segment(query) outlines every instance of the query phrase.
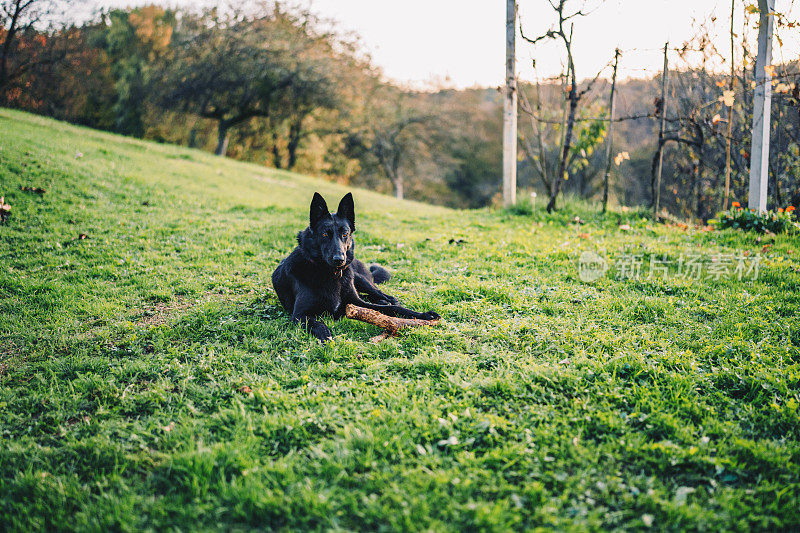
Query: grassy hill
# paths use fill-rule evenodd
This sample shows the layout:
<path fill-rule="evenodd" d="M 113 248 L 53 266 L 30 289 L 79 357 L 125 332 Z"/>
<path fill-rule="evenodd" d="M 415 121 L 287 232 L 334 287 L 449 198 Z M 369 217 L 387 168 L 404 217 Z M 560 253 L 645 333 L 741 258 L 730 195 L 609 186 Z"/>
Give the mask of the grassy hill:
<path fill-rule="evenodd" d="M 292 325 L 272 292 L 270 274 L 306 223 L 310 195 L 317 189 L 333 204 L 349 189 L 310 178 L 219 158 L 197 151 L 133 140 L 0 109 L 0 191 L 14 211 L 0 230 L 0 530 L 281 529 L 374 529 L 391 530 L 628 529 L 797 530 L 800 526 L 800 277 L 798 239 L 654 226 L 631 210 L 600 216 L 592 207 L 571 205 L 554 216 L 496 211 L 457 212 L 356 191 L 358 254 L 396 271 L 386 289 L 411 307 L 437 310 L 444 318 L 442 326 L 416 330 L 375 346 L 367 342 L 377 329 L 357 321 L 330 322 L 336 341 L 323 346 Z M 608 259 L 612 268 L 593 284 L 579 280 L 578 256 L 588 250 Z M 734 255 L 757 269 L 739 280 L 734 266 L 719 274 Z M 701 265 L 703 279 L 678 273 Z"/>

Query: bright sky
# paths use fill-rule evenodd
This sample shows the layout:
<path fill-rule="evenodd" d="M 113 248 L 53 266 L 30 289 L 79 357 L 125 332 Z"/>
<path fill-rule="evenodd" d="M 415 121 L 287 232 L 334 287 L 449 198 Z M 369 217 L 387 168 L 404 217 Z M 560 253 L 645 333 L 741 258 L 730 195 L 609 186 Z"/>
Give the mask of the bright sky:
<path fill-rule="evenodd" d="M 439 82 L 458 87 L 500 85 L 504 78 L 505 32 L 505 0 L 300 0 L 323 17 L 337 19 L 339 28 L 359 34 L 366 50 L 389 78 L 419 87 Z M 717 45 L 727 57 L 729 53 L 728 33 L 731 0 L 586 0 L 590 6 L 599 6 L 587 17 L 576 19 L 574 34 L 574 55 L 579 78 L 592 77 L 612 59 L 615 47 L 622 48 L 621 78 L 651 76 L 660 69 L 663 59 L 659 50 L 668 40 L 676 48 L 696 33 L 697 22 L 710 24 Z M 536 58 L 539 76 L 555 76 L 561 69 L 562 49 L 550 43 L 532 47 L 518 39 L 518 69 L 522 79 L 533 79 L 531 59 Z M 546 31 L 555 19 L 547 0 L 519 0 L 520 16 L 526 36 L 533 36 Z M 783 31 L 781 47 L 776 41 L 775 61 L 795 59 L 800 55 L 800 30 Z M 777 0 L 777 10 L 789 13 L 791 20 L 800 19 L 800 7 L 794 5 L 796 0 Z M 154 2 L 145 0 L 94 0 L 97 5 L 121 6 Z M 161 3 L 177 5 L 216 4 L 215 0 L 169 0 Z M 744 1 L 736 0 L 736 31 L 741 32 Z"/>

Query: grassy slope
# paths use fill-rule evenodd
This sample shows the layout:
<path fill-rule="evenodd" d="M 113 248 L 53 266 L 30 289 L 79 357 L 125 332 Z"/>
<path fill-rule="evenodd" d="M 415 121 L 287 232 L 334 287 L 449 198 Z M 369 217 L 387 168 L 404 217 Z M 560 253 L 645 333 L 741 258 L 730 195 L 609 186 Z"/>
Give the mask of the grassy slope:
<path fill-rule="evenodd" d="M 137 529 L 169 526 L 306 528 L 465 529 L 642 527 L 732 529 L 800 527 L 800 302 L 797 239 L 777 236 L 759 282 L 604 279 L 591 286 L 577 280 L 576 258 L 581 249 L 600 250 L 614 257 L 627 250 L 677 259 L 681 253 L 762 249 L 755 237 L 652 229 L 633 215 L 582 213 L 586 226 L 571 225 L 572 212 L 538 220 L 500 212 L 455 212 L 356 191 L 359 256 L 388 265 L 398 273 L 386 288 L 412 307 L 437 309 L 446 322 L 376 346 L 367 343 L 375 328 L 345 320 L 331 325 L 337 340 L 323 347 L 292 326 L 274 297 L 268 276 L 305 222 L 310 193 L 319 189 L 333 204 L 346 189 L 309 178 L 219 159 L 202 152 L 126 139 L 0 109 L 0 190 L 15 211 L 0 235 L 0 529 Z M 48 188 L 44 196 L 19 191 L 24 184 Z M 621 216 L 634 226 L 629 233 L 616 229 Z"/>

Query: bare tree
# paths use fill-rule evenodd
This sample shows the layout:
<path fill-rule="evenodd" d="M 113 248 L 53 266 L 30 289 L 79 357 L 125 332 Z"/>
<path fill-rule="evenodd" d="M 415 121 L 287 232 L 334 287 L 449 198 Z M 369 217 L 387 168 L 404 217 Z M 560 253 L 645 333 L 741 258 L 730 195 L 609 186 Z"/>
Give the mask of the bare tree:
<path fill-rule="evenodd" d="M 530 120 L 531 129 L 536 136 L 537 145 L 535 149 L 530 140 L 526 135 L 520 135 L 519 138 L 522 144 L 523 152 L 533 168 L 537 170 L 540 177 L 545 188 L 548 192 L 552 190 L 552 183 L 549 178 L 546 154 L 547 154 L 544 136 L 543 124 L 536 118 L 542 116 L 541 95 L 540 83 L 537 77 L 536 84 L 536 89 L 535 110 L 522 87 L 519 87 L 519 93 L 521 105 L 521 110 L 527 114 Z"/>
<path fill-rule="evenodd" d="M 611 157 L 613 149 L 613 130 L 615 110 L 615 100 L 616 84 L 619 60 L 621 52 L 618 47 L 615 51 L 614 63 L 609 101 L 609 111 L 608 134 L 606 157 L 606 166 L 604 174 L 603 185 L 602 212 L 605 214 L 607 210 L 609 186 L 609 179 L 611 168 Z"/>
<path fill-rule="evenodd" d="M 547 207 L 547 212 L 552 212 L 556 206 L 556 201 L 567 175 L 576 114 L 581 100 L 591 89 L 598 78 L 599 74 L 581 89 L 578 88 L 577 77 L 572 50 L 574 25 L 571 21 L 577 17 L 589 14 L 585 9 L 586 3 L 581 1 L 581 7 L 573 10 L 568 9 L 575 3 L 569 0 L 547 0 L 559 18 L 556 27 L 534 38 L 527 37 L 521 29 L 521 37 L 532 45 L 547 40 L 558 40 L 563 44 L 566 57 L 567 103 L 566 123 L 564 130 L 564 138 L 558 172 L 554 178 L 550 190 L 550 197 Z"/>

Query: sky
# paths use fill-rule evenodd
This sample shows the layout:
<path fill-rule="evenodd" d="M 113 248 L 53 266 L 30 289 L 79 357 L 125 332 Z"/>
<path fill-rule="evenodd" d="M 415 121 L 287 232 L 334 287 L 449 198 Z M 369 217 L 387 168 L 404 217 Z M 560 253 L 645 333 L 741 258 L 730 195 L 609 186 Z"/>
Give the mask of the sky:
<path fill-rule="evenodd" d="M 322 17 L 335 20 L 341 30 L 358 34 L 366 51 L 389 79 L 418 88 L 446 85 L 454 87 L 497 86 L 503 83 L 505 54 L 505 0 L 305 0 L 297 3 L 309 6 Z M 610 76 L 609 64 L 617 46 L 623 51 L 620 67 L 620 78 L 653 76 L 661 67 L 663 60 L 661 49 L 668 40 L 676 48 L 696 34 L 698 23 L 708 24 L 715 41 L 725 56 L 729 55 L 730 0 L 585 0 L 593 10 L 588 16 L 576 19 L 574 33 L 574 55 L 578 78 L 594 77 L 602 68 L 606 78 Z M 544 78 L 557 75 L 562 69 L 563 49 L 551 43 L 530 46 L 517 37 L 517 62 L 520 79 L 532 80 L 536 76 Z M 546 0 L 519 0 L 520 21 L 527 36 L 544 33 L 556 19 Z M 796 29 L 781 33 L 782 47 L 775 43 L 776 62 L 797 58 L 800 53 L 800 30 Z M 800 0 L 777 0 L 777 10 L 789 13 L 791 20 L 800 19 Z M 153 2 L 145 0 L 94 0 L 94 4 L 109 7 Z M 216 4 L 216 0 L 165 0 L 170 5 Z M 744 1 L 736 0 L 735 29 L 741 32 Z M 676 64 L 680 61 L 676 53 L 671 53 Z M 536 72 L 531 68 L 534 57 L 536 61 Z"/>

